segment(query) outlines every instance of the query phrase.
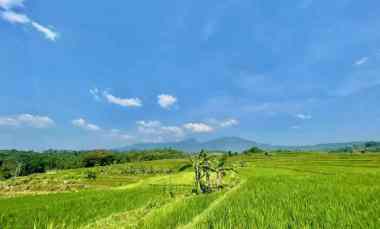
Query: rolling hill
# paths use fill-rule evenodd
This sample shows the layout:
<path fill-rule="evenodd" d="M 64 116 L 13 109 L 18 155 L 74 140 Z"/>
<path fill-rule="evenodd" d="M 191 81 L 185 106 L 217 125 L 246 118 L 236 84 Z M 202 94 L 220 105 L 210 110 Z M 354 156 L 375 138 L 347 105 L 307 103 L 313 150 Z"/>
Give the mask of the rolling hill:
<path fill-rule="evenodd" d="M 131 145 L 115 149 L 113 150 L 118 151 L 143 150 L 153 149 L 157 149 L 170 148 L 179 150 L 191 153 L 194 152 L 198 152 L 202 149 L 212 151 L 224 151 L 241 152 L 248 149 L 252 147 L 258 147 L 267 150 L 279 150 L 277 149 L 299 151 L 303 150 L 310 151 L 324 151 L 335 150 L 349 147 L 358 146 L 364 146 L 365 142 L 361 141 L 350 142 L 342 143 L 330 143 L 310 145 L 294 146 L 275 145 L 260 143 L 242 138 L 238 137 L 225 137 L 216 139 L 202 142 L 192 138 L 181 141 L 175 142 L 151 143 L 144 143 Z"/>

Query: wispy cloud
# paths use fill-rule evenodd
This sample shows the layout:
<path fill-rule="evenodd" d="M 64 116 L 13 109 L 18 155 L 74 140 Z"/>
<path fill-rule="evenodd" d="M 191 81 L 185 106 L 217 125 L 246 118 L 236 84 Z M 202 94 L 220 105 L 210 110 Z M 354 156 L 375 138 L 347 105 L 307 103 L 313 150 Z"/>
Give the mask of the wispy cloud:
<path fill-rule="evenodd" d="M 99 136 L 110 138 L 115 139 L 113 140 L 121 141 L 126 144 L 132 143 L 134 141 L 134 137 L 128 134 L 121 130 L 117 129 L 110 129 L 102 128 L 99 126 L 95 124 L 89 122 L 83 118 L 79 118 L 79 119 L 72 120 L 72 125 L 78 128 L 95 133 Z"/>
<path fill-rule="evenodd" d="M 76 127 L 87 130 L 92 131 L 100 131 L 101 129 L 100 127 L 94 124 L 88 122 L 84 119 L 82 118 L 78 118 L 80 119 L 76 119 L 72 121 L 72 125 L 74 125 Z"/>
<path fill-rule="evenodd" d="M 107 101 L 110 103 L 118 105 L 125 107 L 141 107 L 142 105 L 142 101 L 138 98 L 123 98 L 117 97 L 107 92 L 104 92 L 103 94 Z"/>
<path fill-rule="evenodd" d="M 228 119 L 221 120 L 213 119 L 209 119 L 206 123 L 211 126 L 215 129 L 220 128 L 226 128 L 238 125 L 240 121 L 234 118 L 230 118 Z"/>
<path fill-rule="evenodd" d="M 220 126 L 223 127 L 229 127 L 234 126 L 239 124 L 239 121 L 236 119 L 230 119 L 226 120 L 220 123 Z"/>
<path fill-rule="evenodd" d="M 4 11 L 6 12 L 2 12 L 1 17 L 5 20 L 11 23 L 16 24 L 16 23 L 23 24 L 30 23 L 31 21 L 28 17 L 27 15 L 16 13 L 12 11 Z"/>
<path fill-rule="evenodd" d="M 368 62 L 369 58 L 370 57 L 361 57 L 363 58 L 356 60 L 358 61 L 355 61 L 354 65 L 356 66 L 360 66 Z"/>
<path fill-rule="evenodd" d="M 312 119 L 312 116 L 307 114 L 300 114 L 302 113 L 294 115 L 296 116 L 296 118 L 303 120 L 308 120 Z"/>
<path fill-rule="evenodd" d="M 137 135 L 139 139 L 139 142 L 158 142 L 173 141 L 182 140 L 186 135 L 186 134 L 182 127 L 171 125 L 165 125 L 161 123 L 162 122 L 156 120 L 150 121 L 145 121 L 141 120 L 143 121 L 138 121 L 136 122 L 137 126 L 137 131 L 138 131 Z"/>
<path fill-rule="evenodd" d="M 111 129 L 113 130 L 108 131 L 108 136 L 114 138 L 122 140 L 126 140 L 130 141 L 134 139 L 134 137 L 128 134 L 123 133 L 121 130 L 115 129 Z"/>
<path fill-rule="evenodd" d="M 184 124 L 184 128 L 194 133 L 209 133 L 214 131 L 214 128 L 209 125 L 205 123 L 186 123 L 188 124 Z"/>
<path fill-rule="evenodd" d="M 106 91 L 101 92 L 98 88 L 94 88 L 89 90 L 90 94 L 94 97 L 94 99 L 98 101 L 102 99 L 100 98 L 104 98 L 108 103 L 114 104 L 125 107 L 140 107 L 143 105 L 141 100 L 138 98 L 122 98 L 115 96 L 110 93 Z"/>
<path fill-rule="evenodd" d="M 10 126 L 19 127 L 26 126 L 36 128 L 47 128 L 51 127 L 55 125 L 55 122 L 50 118 L 46 116 L 42 116 L 27 114 L 19 114 L 21 115 L 8 116 L 4 116 L 0 117 L 0 126 Z"/>
<path fill-rule="evenodd" d="M 169 109 L 171 107 L 175 104 L 177 103 L 178 99 L 172 95 L 166 94 L 160 94 L 162 95 L 158 95 L 157 99 L 159 100 L 157 101 L 160 106 L 165 109 Z"/>
<path fill-rule="evenodd" d="M 94 89 L 90 89 L 89 91 L 91 95 L 92 95 L 95 100 L 99 101 L 101 100 L 100 93 L 99 89 L 97 88 L 92 88 Z"/>
<path fill-rule="evenodd" d="M 58 34 L 51 29 L 40 24 L 34 21 L 31 23 L 34 28 L 38 31 L 44 34 L 45 38 L 49 40 L 54 41 L 57 39 L 58 35 Z"/>
<path fill-rule="evenodd" d="M 23 2 L 25 1 L 23 0 L 0 0 L 0 7 L 6 10 L 8 10 L 14 8 L 20 8 L 24 6 Z"/>
<path fill-rule="evenodd" d="M 30 25 L 39 32 L 43 34 L 45 38 L 51 41 L 55 41 L 58 37 L 58 33 L 57 33 L 51 29 L 31 19 L 25 14 L 19 13 L 15 13 L 14 9 L 20 10 L 18 9 L 24 8 L 24 0 L 0 0 L 0 8 L 3 10 L 0 10 L 1 18 L 4 20 L 13 24 L 17 24 Z"/>
<path fill-rule="evenodd" d="M 139 121 L 135 124 L 137 124 L 139 133 L 149 135 L 153 135 L 162 139 L 166 138 L 170 138 L 174 137 L 175 138 L 180 138 L 184 137 L 185 134 L 182 128 L 177 126 L 167 126 L 163 125 L 160 121 Z"/>
<path fill-rule="evenodd" d="M 369 70 L 355 72 L 349 75 L 337 89 L 331 92 L 332 95 L 342 97 L 351 95 L 370 88 L 375 87 L 380 85 L 380 81 L 379 72 L 380 68 L 377 67 Z"/>

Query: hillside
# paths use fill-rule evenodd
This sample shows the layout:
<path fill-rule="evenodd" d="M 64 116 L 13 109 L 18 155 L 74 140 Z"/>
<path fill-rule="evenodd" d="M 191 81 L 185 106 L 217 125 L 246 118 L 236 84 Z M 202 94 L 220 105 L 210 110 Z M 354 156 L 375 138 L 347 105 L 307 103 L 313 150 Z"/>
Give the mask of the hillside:
<path fill-rule="evenodd" d="M 187 152 L 198 152 L 203 149 L 203 150 L 216 151 L 226 151 L 241 152 L 251 147 L 256 146 L 267 148 L 265 144 L 260 144 L 253 141 L 247 140 L 242 138 L 234 137 L 226 137 L 224 138 L 220 138 L 213 140 L 202 142 L 195 139 L 189 139 L 182 141 L 177 142 L 157 143 L 149 143 L 137 144 L 124 147 L 116 149 L 118 151 L 141 150 L 153 149 L 170 148 Z"/>
<path fill-rule="evenodd" d="M 200 150 L 219 151 L 226 151 L 241 152 L 255 146 L 267 150 L 283 150 L 306 151 L 324 151 L 337 150 L 345 148 L 350 148 L 356 146 L 360 147 L 364 147 L 365 143 L 364 141 L 360 141 L 340 143 L 329 143 L 310 145 L 291 146 L 287 145 L 275 145 L 260 143 L 242 138 L 236 137 L 226 137 L 222 138 L 218 138 L 213 140 L 202 142 L 195 139 L 189 139 L 182 141 L 175 142 L 153 143 L 146 143 L 136 144 L 128 146 L 115 149 L 117 151 L 143 150 L 156 149 L 170 148 L 187 152 L 191 153 L 195 152 L 199 152 Z"/>

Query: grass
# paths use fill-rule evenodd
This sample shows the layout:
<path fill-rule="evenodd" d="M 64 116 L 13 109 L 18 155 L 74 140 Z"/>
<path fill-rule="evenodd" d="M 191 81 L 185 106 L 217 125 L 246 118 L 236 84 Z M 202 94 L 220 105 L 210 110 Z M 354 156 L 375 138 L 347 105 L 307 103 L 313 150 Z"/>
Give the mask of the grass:
<path fill-rule="evenodd" d="M 85 170 L 60 171 L 16 179 L 13 184 L 15 190 L 22 190 L 24 179 L 30 179 L 27 184 L 31 186 L 54 179 L 60 184 L 65 180 L 74 180 L 79 185 L 88 185 L 88 188 L 55 193 L 45 189 L 48 185 L 40 185 L 39 189 L 49 194 L 31 195 L 35 192 L 25 190 L 23 195 L 10 196 L 11 191 L 4 193 L 0 199 L 0 225 L 4 228 L 179 228 L 380 228 L 380 155 L 374 154 L 359 155 L 311 153 L 309 154 L 280 154 L 269 156 L 260 155 L 232 157 L 230 162 L 245 166 L 239 169 L 239 176 L 240 183 L 233 188 L 207 195 L 190 195 L 190 189 L 192 182 L 192 171 L 178 171 L 185 162 L 180 160 L 167 160 L 135 164 L 117 165 L 95 169 L 99 176 L 93 183 L 82 178 Z M 143 174 L 123 174 L 127 166 L 151 168 L 171 168 L 171 173 Z M 237 182 L 236 177 L 232 176 L 225 181 L 230 184 Z"/>

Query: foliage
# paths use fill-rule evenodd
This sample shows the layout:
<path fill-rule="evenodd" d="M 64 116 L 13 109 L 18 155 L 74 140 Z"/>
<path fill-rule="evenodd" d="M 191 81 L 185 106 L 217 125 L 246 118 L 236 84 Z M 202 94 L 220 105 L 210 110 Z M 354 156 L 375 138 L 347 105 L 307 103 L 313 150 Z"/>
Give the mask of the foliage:
<path fill-rule="evenodd" d="M 96 180 L 97 176 L 96 172 L 89 170 L 86 172 L 86 179 L 92 180 Z"/>
<path fill-rule="evenodd" d="M 200 153 L 190 158 L 194 171 L 194 186 L 193 193 L 209 193 L 213 191 L 212 183 L 215 183 L 216 188 L 220 191 L 223 187 L 223 181 L 222 183 L 223 178 L 226 174 L 226 171 L 233 170 L 232 168 L 228 168 L 225 166 L 227 157 L 225 155 L 217 157 L 209 154 L 205 151 L 202 150 Z M 213 182 L 213 175 L 215 180 Z"/>
<path fill-rule="evenodd" d="M 260 154 L 265 152 L 265 151 L 257 147 L 253 147 L 245 151 L 243 151 L 243 154 L 247 155 L 254 154 Z"/>
<path fill-rule="evenodd" d="M 185 154 L 182 152 L 170 149 L 166 149 L 162 150 L 151 150 L 141 151 L 119 152 L 115 152 L 103 150 L 83 151 L 48 150 L 41 153 L 30 151 L 4 150 L 0 152 L 0 179 L 8 179 L 12 177 L 25 176 L 35 173 L 43 173 L 50 170 L 72 169 L 85 167 L 104 166 L 109 165 L 114 163 L 119 164 L 128 162 L 149 161 L 168 159 L 185 158 Z"/>
<path fill-rule="evenodd" d="M 84 155 L 83 158 L 82 163 L 83 167 L 106 166 L 112 164 L 115 160 L 115 156 L 112 154 L 107 152 L 101 151 L 94 151 L 96 152 L 91 152 Z"/>

